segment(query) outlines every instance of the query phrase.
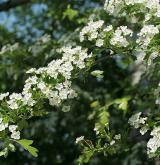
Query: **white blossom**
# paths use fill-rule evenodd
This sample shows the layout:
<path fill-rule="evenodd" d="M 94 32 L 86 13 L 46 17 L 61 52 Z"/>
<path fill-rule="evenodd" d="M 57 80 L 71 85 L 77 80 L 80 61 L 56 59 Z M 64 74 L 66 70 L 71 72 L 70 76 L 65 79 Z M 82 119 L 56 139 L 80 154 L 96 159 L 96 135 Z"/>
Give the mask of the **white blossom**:
<path fill-rule="evenodd" d="M 112 140 L 110 143 L 110 145 L 114 145 L 115 144 L 115 140 Z"/>
<path fill-rule="evenodd" d="M 102 20 L 98 20 L 100 21 L 94 21 L 96 22 L 90 21 L 88 24 L 88 25 L 83 28 L 80 33 L 80 40 L 81 42 L 84 41 L 85 37 L 88 37 L 88 40 L 93 41 L 91 40 L 97 39 L 99 31 L 98 33 L 98 30 L 101 29 L 104 23 L 104 21 Z"/>
<path fill-rule="evenodd" d="M 76 143 L 78 143 L 84 140 L 84 136 L 81 136 L 76 138 Z"/>
<path fill-rule="evenodd" d="M 121 138 L 121 134 L 118 134 L 114 136 L 115 141 L 116 140 L 120 140 Z"/>
<path fill-rule="evenodd" d="M 99 126 L 95 125 L 94 131 L 96 132 L 96 136 L 97 135 L 100 133 L 99 128 Z"/>
<path fill-rule="evenodd" d="M 20 138 L 20 132 L 18 131 L 14 131 L 13 133 L 12 131 L 11 137 L 12 139 L 19 140 Z"/>
<path fill-rule="evenodd" d="M 19 126 L 16 125 L 10 125 L 9 127 L 9 131 L 13 133 L 15 130 L 16 132 L 17 127 Z"/>
<path fill-rule="evenodd" d="M 140 132 L 143 136 L 148 130 L 149 129 L 145 126 L 143 126 L 140 130 Z"/>
<path fill-rule="evenodd" d="M 154 137 L 150 138 L 147 144 L 147 150 L 148 154 L 150 154 L 155 153 L 160 146 L 160 127 L 156 127 L 152 130 L 151 135 L 152 136 Z"/>
<path fill-rule="evenodd" d="M 157 26 L 151 25 L 144 25 L 140 32 L 138 34 L 138 39 L 135 41 L 139 44 L 141 44 L 139 45 L 143 48 L 147 47 L 155 35 L 159 33 L 159 30 Z"/>
<path fill-rule="evenodd" d="M 10 94 L 9 93 L 9 92 L 5 93 L 0 94 L 0 99 L 1 101 Z"/>
<path fill-rule="evenodd" d="M 140 117 L 142 113 L 140 112 L 135 114 L 130 117 L 128 123 L 129 121 L 129 124 L 135 128 L 139 128 L 141 125 L 145 124 L 145 123 L 147 119 L 147 117 L 141 118 L 143 117 Z"/>
<path fill-rule="evenodd" d="M 1 123 L 0 126 L 0 131 L 6 130 L 4 129 L 6 128 L 4 123 Z"/>
<path fill-rule="evenodd" d="M 104 42 L 104 40 L 100 39 L 99 38 L 96 42 L 96 46 L 98 47 L 102 47 Z"/>
<path fill-rule="evenodd" d="M 125 11 L 124 9 L 122 13 L 122 9 L 126 7 L 127 6 L 132 6 L 140 4 L 139 8 L 144 8 L 144 12 L 153 15 L 151 16 L 160 17 L 160 5 L 159 0 L 106 0 L 105 3 L 104 8 L 108 14 L 109 13 L 111 15 L 118 16 L 120 16 L 118 17 L 127 15 L 126 13 L 126 9 Z M 151 18 L 150 16 L 149 20 Z M 135 10 L 134 13 L 135 15 Z"/>
<path fill-rule="evenodd" d="M 25 73 L 35 73 L 36 72 L 36 68 L 32 68 L 30 69 Z"/>
<path fill-rule="evenodd" d="M 9 51 L 12 52 L 16 50 L 18 48 L 19 44 L 17 43 L 13 44 L 14 45 L 9 44 L 5 45 L 1 48 L 0 53 L 1 54 L 5 53 Z"/>
<path fill-rule="evenodd" d="M 7 100 L 7 103 L 11 109 L 18 109 L 19 107 L 18 101 L 22 100 L 22 94 L 20 93 L 13 93 L 9 96 L 9 100 Z"/>
<path fill-rule="evenodd" d="M 111 25 L 107 26 L 106 29 L 105 27 L 103 31 L 105 32 L 109 32 L 109 31 L 113 30 L 113 26 Z"/>
<path fill-rule="evenodd" d="M 129 43 L 127 39 L 126 36 L 132 36 L 133 32 L 129 29 L 128 30 L 127 26 L 121 26 L 117 28 L 114 33 L 110 41 L 110 44 L 118 47 L 126 47 L 130 44 Z"/>

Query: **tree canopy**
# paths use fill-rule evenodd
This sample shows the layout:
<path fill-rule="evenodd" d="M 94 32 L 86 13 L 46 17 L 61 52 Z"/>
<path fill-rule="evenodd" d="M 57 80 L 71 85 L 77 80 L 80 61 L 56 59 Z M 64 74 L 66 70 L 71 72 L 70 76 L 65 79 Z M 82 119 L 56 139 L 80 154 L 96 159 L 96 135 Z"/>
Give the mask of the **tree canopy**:
<path fill-rule="evenodd" d="M 0 50 L 0 138 L 0 164 L 4 165 L 17 164 L 35 165 L 39 164 L 44 165 L 80 165 L 84 164 L 93 165 L 113 164 L 128 165 L 137 165 L 144 164 L 149 165 L 159 163 L 160 131 L 159 121 L 160 119 L 160 74 L 159 69 L 160 59 L 159 57 L 160 49 L 159 45 L 160 41 L 160 4 L 158 0 L 108 0 L 104 1 L 96 0 L 35 0 L 1 0 L 0 3 Z"/>

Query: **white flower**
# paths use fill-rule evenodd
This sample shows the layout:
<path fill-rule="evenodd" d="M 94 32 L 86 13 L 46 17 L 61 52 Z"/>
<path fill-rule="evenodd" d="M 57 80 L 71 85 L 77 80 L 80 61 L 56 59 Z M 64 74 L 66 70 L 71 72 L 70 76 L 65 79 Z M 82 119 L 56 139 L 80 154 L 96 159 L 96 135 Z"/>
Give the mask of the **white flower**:
<path fill-rule="evenodd" d="M 39 79 L 35 76 L 31 76 L 33 77 L 30 77 L 24 82 L 30 84 L 32 85 L 37 84 L 37 79 Z"/>
<path fill-rule="evenodd" d="M 155 127 L 151 133 L 152 136 L 156 136 L 160 138 L 160 127 Z"/>
<path fill-rule="evenodd" d="M 23 97 L 22 102 L 23 100 L 23 105 L 27 105 L 32 107 L 33 106 L 34 106 L 36 102 L 37 101 L 33 100 L 32 95 L 32 93 L 27 92 L 23 92 Z"/>
<path fill-rule="evenodd" d="M 137 113 L 131 116 L 128 122 L 129 122 L 129 124 L 135 128 L 139 128 L 143 123 L 144 125 L 147 119 L 145 116 L 145 118 L 139 117 L 141 116 L 141 112 L 140 112 L 138 113 Z"/>
<path fill-rule="evenodd" d="M 0 125 L 2 123 L 3 119 L 4 118 L 0 118 Z"/>
<path fill-rule="evenodd" d="M 10 94 L 9 93 L 9 92 L 5 93 L 0 94 L 0 99 L 1 101 Z"/>
<path fill-rule="evenodd" d="M 119 16 L 125 16 L 126 14 L 126 10 L 121 10 L 123 9 L 127 7 L 127 6 L 131 6 L 140 4 L 142 5 L 138 7 L 143 11 L 146 12 L 147 9 L 148 14 L 151 14 L 153 16 L 160 17 L 159 11 L 160 7 L 160 5 L 159 0 L 124 0 L 126 1 L 122 0 L 106 0 L 105 3 L 104 8 L 106 11 L 107 12 L 111 15 L 117 16 L 121 17 Z M 140 10 L 135 11 L 134 9 L 133 14 L 134 14 L 138 11 Z"/>
<path fill-rule="evenodd" d="M 36 72 L 36 69 L 34 68 L 29 69 L 26 73 L 32 73 Z"/>
<path fill-rule="evenodd" d="M 8 44 L 2 47 L 1 52 L 0 50 L 0 54 L 2 54 L 9 51 L 11 52 L 17 49 L 19 45 L 20 44 L 16 43 L 12 45 Z"/>
<path fill-rule="evenodd" d="M 110 146 L 111 145 L 115 144 L 115 140 L 113 140 L 110 142 Z"/>
<path fill-rule="evenodd" d="M 150 138 L 147 144 L 147 150 L 148 154 L 155 153 L 160 146 L 160 127 L 156 127 L 152 130 L 151 135 L 152 136 L 154 137 Z"/>
<path fill-rule="evenodd" d="M 108 26 L 102 31 L 107 32 L 108 32 L 112 30 L 113 30 L 113 26 L 111 25 Z"/>
<path fill-rule="evenodd" d="M 93 39 L 97 39 L 99 33 L 98 30 L 101 29 L 104 23 L 104 21 L 102 20 L 98 20 L 100 21 L 94 21 L 96 22 L 90 21 L 88 24 L 88 25 L 83 28 L 80 33 L 80 40 L 81 42 L 84 41 L 85 37 L 87 38 L 88 36 L 88 40 L 92 41 Z"/>
<path fill-rule="evenodd" d="M 156 52 L 151 53 L 150 57 L 149 55 L 148 64 L 150 66 L 152 64 L 154 59 L 159 56 L 159 54 L 156 50 Z"/>
<path fill-rule="evenodd" d="M 17 127 L 19 126 L 16 125 L 10 125 L 9 127 L 9 131 L 13 133 L 15 130 L 16 132 Z"/>
<path fill-rule="evenodd" d="M 9 96 L 10 100 L 14 99 L 12 100 L 21 100 L 22 99 L 22 95 L 19 93 L 13 93 Z"/>
<path fill-rule="evenodd" d="M 155 153 L 160 146 L 160 138 L 159 138 L 155 136 L 152 138 L 150 138 L 147 144 L 147 150 L 148 148 L 147 152 L 148 154 Z"/>
<path fill-rule="evenodd" d="M 132 34 L 133 32 L 125 26 L 121 26 L 117 28 L 114 33 L 110 41 L 110 44 L 118 47 L 126 47 L 130 44 L 129 43 L 126 38 L 126 36 L 132 36 Z"/>
<path fill-rule="evenodd" d="M 138 39 L 135 41 L 139 44 L 140 44 L 141 47 L 144 48 L 148 46 L 150 42 L 153 38 L 155 35 L 159 33 L 159 30 L 157 26 L 151 25 L 144 25 L 140 32 L 138 34 Z"/>
<path fill-rule="evenodd" d="M 84 136 L 79 136 L 81 137 L 76 138 L 76 143 L 78 143 L 84 140 Z"/>
<path fill-rule="evenodd" d="M 48 95 L 50 91 L 49 87 L 47 87 L 47 85 L 43 82 L 39 82 L 37 85 L 37 86 L 41 91 L 41 92 L 47 96 L 48 96 Z"/>
<path fill-rule="evenodd" d="M 100 39 L 99 38 L 96 42 L 96 46 L 99 47 L 103 46 L 104 40 Z"/>
<path fill-rule="evenodd" d="M 119 134 L 118 134 L 114 136 L 115 141 L 116 140 L 120 140 L 121 139 L 121 135 Z"/>
<path fill-rule="evenodd" d="M 99 128 L 100 127 L 96 125 L 94 129 L 94 131 L 96 132 L 96 136 L 97 135 L 100 133 Z"/>
<path fill-rule="evenodd" d="M 18 107 L 17 100 L 10 100 L 6 102 L 8 103 L 8 104 L 11 109 L 18 109 L 19 105 Z"/>
<path fill-rule="evenodd" d="M 155 103 L 158 104 L 160 104 L 160 98 L 156 99 Z"/>
<path fill-rule="evenodd" d="M 124 1 L 122 0 L 106 0 L 105 3 L 104 8 L 109 14 L 113 15 L 117 15 L 119 12 L 124 6 Z"/>
<path fill-rule="evenodd" d="M 18 131 L 14 131 L 13 133 L 12 131 L 11 138 L 16 140 L 20 139 L 20 132 Z"/>
<path fill-rule="evenodd" d="M 8 128 L 8 123 L 4 123 L 5 128 Z"/>
<path fill-rule="evenodd" d="M 101 77 L 103 75 L 104 71 L 100 70 L 94 70 L 96 71 L 92 71 L 91 74 L 92 75 L 97 77 Z"/>
<path fill-rule="evenodd" d="M 92 32 L 89 37 L 88 39 L 91 41 L 95 39 L 97 39 L 98 35 L 98 32 Z"/>
<path fill-rule="evenodd" d="M 0 125 L 0 131 L 6 130 L 5 129 L 6 127 L 5 126 L 2 122 Z"/>
<path fill-rule="evenodd" d="M 143 136 L 148 130 L 148 128 L 145 126 L 140 129 L 140 132 Z"/>

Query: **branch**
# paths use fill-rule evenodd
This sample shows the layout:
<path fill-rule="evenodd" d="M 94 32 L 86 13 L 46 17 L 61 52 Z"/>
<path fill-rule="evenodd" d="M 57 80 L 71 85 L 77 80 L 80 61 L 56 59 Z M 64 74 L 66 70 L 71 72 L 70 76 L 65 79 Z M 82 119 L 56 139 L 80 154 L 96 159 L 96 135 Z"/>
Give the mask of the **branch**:
<path fill-rule="evenodd" d="M 7 11 L 12 8 L 23 5 L 31 1 L 29 0 L 10 0 L 6 2 L 0 4 L 0 11 Z"/>

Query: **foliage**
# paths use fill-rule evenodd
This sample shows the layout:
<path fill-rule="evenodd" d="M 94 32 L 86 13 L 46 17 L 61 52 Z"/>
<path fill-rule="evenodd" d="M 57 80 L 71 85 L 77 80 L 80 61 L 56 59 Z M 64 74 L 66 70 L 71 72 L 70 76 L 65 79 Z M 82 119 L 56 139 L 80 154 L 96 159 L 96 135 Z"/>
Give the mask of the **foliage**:
<path fill-rule="evenodd" d="M 12 32 L 4 25 L 0 30 L 2 30 L 0 59 L 1 63 L 0 88 L 2 92 L 0 96 L 0 128 L 1 150 L 0 155 L 7 158 L 1 158 L 3 164 L 46 164 L 63 164 L 67 165 L 76 164 L 78 165 L 85 164 L 97 165 L 102 164 L 129 164 L 133 165 L 144 164 L 154 164 L 158 162 L 160 142 L 159 111 L 160 100 L 159 95 L 160 91 L 159 84 L 159 32 L 160 6 L 159 2 L 155 0 L 149 1 L 144 0 L 140 1 L 106 0 L 103 7 L 102 2 L 94 0 L 78 1 L 46 1 L 39 1 L 33 0 L 27 7 L 23 6 L 15 9 L 9 12 L 17 17 Z M 34 139 L 36 148 L 32 147 L 33 140 L 27 139 Z M 36 5 L 40 9 L 36 13 Z"/>

